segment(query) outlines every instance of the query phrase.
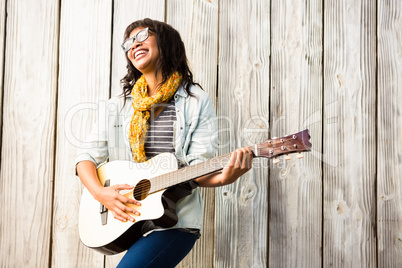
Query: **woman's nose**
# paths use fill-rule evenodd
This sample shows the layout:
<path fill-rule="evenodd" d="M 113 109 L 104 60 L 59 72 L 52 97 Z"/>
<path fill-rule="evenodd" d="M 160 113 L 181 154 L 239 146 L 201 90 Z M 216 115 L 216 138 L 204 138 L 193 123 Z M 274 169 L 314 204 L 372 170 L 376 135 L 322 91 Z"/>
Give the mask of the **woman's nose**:
<path fill-rule="evenodd" d="M 132 49 L 134 49 L 141 45 L 142 44 L 136 41 L 138 40 L 134 40 L 134 42 L 132 46 Z"/>

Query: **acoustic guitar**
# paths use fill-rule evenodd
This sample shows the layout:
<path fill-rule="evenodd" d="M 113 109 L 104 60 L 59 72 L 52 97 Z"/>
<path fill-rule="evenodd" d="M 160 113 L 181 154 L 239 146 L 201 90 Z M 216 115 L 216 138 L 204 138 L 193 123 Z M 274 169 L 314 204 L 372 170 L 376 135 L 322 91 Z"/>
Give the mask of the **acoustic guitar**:
<path fill-rule="evenodd" d="M 177 201 L 190 194 L 196 186 L 193 180 L 205 175 L 221 171 L 230 159 L 230 153 L 193 165 L 179 169 L 176 157 L 169 153 L 163 153 L 143 163 L 136 163 L 132 161 L 110 161 L 97 168 L 97 174 L 100 181 L 105 187 L 118 184 L 128 184 L 133 186 L 133 190 L 119 191 L 126 196 L 142 202 L 141 206 L 127 204 L 140 212 L 140 216 L 130 214 L 136 222 L 122 222 L 114 218 L 112 214 L 90 194 L 85 187 L 80 204 L 79 219 L 79 233 L 81 241 L 85 246 L 96 250 L 106 255 L 116 254 L 126 250 L 144 234 L 156 227 L 168 228 L 174 226 L 178 220 L 175 210 Z M 298 133 L 280 138 L 269 139 L 262 143 L 250 146 L 254 157 L 276 158 L 281 155 L 287 156 L 292 153 L 300 153 L 306 151 L 310 151 L 311 146 L 309 133 L 307 129 Z M 303 157 L 299 154 L 299 158 Z"/>

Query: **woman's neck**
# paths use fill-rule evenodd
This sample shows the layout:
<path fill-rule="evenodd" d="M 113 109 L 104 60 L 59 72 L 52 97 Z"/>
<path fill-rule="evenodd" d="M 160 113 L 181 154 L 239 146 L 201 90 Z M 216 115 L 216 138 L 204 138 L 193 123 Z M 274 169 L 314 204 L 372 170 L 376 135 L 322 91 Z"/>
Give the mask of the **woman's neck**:
<path fill-rule="evenodd" d="M 156 73 L 152 73 L 144 74 L 145 80 L 147 81 L 148 89 L 148 96 L 150 97 L 154 95 L 157 91 L 158 85 L 160 85 L 162 81 L 162 76 L 160 72 L 159 71 L 156 77 L 155 74 Z"/>

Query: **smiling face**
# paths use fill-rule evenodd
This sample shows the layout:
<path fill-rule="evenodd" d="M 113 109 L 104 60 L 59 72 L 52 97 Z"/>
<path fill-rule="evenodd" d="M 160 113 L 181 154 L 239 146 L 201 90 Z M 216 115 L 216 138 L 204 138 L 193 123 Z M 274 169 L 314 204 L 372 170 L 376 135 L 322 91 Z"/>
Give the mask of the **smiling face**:
<path fill-rule="evenodd" d="M 133 45 L 127 53 L 129 59 L 137 70 L 144 74 L 151 73 L 155 72 L 156 65 L 159 59 L 160 55 L 155 34 L 151 31 L 149 31 L 149 35 L 148 39 L 143 42 L 139 43 L 135 40 Z M 140 30 L 145 29 L 142 27 L 138 27 L 133 30 L 130 34 L 130 38 L 136 35 Z"/>

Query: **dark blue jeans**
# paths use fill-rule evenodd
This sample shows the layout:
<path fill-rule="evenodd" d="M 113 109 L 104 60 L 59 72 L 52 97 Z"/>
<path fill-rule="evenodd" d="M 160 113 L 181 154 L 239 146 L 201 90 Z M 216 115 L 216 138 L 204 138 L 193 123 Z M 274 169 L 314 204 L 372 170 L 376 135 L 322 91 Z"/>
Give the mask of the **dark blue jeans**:
<path fill-rule="evenodd" d="M 146 237 L 140 238 L 135 244 L 130 247 L 118 265 L 117 268 L 157 268 L 161 267 L 165 268 L 174 267 L 190 252 L 199 236 L 197 235 L 174 229 L 169 229 L 171 230 L 157 231 L 153 232 Z"/>

